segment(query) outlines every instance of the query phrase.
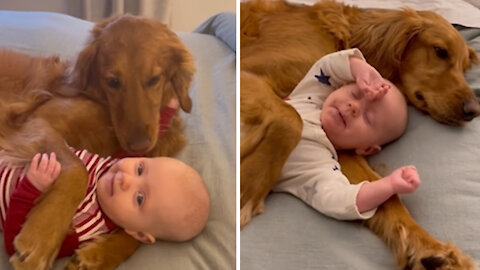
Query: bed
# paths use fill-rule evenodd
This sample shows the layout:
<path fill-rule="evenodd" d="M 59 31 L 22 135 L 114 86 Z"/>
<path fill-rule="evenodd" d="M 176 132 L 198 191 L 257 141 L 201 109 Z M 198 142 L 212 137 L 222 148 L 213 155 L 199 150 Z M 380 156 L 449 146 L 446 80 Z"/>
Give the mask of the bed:
<path fill-rule="evenodd" d="M 432 235 L 442 241 L 454 243 L 480 265 L 480 125 L 480 118 L 475 119 L 463 127 L 458 128 L 442 125 L 410 106 L 409 111 L 410 117 L 407 132 L 400 139 L 369 159 L 371 166 L 384 175 L 403 165 L 412 164 L 417 166 L 422 182 L 418 190 L 412 194 L 402 196 L 403 201 L 416 221 Z M 334 220 L 322 215 L 291 195 L 278 193 L 268 195 L 265 206 L 266 211 L 253 219 L 241 232 L 240 256 L 241 268 L 250 270 L 285 269 L 345 269 L 374 270 L 397 269 L 391 252 L 385 243 L 358 222 L 343 222 Z M 365 8 L 397 8 L 407 3 L 417 9 L 430 9 L 438 12 L 449 20 L 476 51 L 480 54 L 480 10 L 476 6 L 464 1 L 399 1 L 351 0 L 346 2 Z M 480 98 L 480 66 L 476 66 L 465 75 L 474 93 Z M 291 1 L 310 4 L 316 1 Z M 392 5 L 387 7 L 386 2 Z"/>
<path fill-rule="evenodd" d="M 234 269 L 236 256 L 235 197 L 235 79 L 236 58 L 235 37 L 235 13 L 221 13 L 213 16 L 191 33 L 177 33 L 191 51 L 194 57 L 197 71 L 192 84 L 190 94 L 194 103 L 191 114 L 184 114 L 188 145 L 177 157 L 197 169 L 205 180 L 211 199 L 211 211 L 205 230 L 194 240 L 184 243 L 172 243 L 158 242 L 153 245 L 144 245 L 127 261 L 117 269 Z M 93 23 L 61 14 L 42 12 L 30 12 L 0 11 L 0 48 L 7 48 L 35 55 L 47 55 L 56 54 L 65 59 L 71 59 L 84 45 Z M 2 244 L 0 248 L 0 269 L 4 270 L 13 269 L 10 265 Z M 66 259 L 55 262 L 54 269 L 61 269 Z M 0 238 L 3 244 L 3 234 Z"/>

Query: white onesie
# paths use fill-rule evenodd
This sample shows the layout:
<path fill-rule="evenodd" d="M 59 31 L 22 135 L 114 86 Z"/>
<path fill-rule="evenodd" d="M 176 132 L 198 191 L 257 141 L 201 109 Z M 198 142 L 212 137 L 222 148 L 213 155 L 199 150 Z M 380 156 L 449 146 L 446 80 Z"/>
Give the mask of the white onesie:
<path fill-rule="evenodd" d="M 288 158 L 282 170 L 280 178 L 273 189 L 274 192 L 287 192 L 292 194 L 325 215 L 341 220 L 368 219 L 375 214 L 376 208 L 362 213 L 358 212 L 356 205 L 356 197 L 360 188 L 365 182 L 357 184 L 350 184 L 347 178 L 342 174 L 337 158 L 337 154 L 332 144 L 328 139 L 321 125 L 320 114 L 324 100 L 331 92 L 345 84 L 355 82 L 350 69 L 349 59 L 351 55 L 364 59 L 359 49 L 350 49 L 326 55 L 316 62 L 297 86 L 286 101 L 296 109 L 303 121 L 303 127 L 301 140 Z"/>

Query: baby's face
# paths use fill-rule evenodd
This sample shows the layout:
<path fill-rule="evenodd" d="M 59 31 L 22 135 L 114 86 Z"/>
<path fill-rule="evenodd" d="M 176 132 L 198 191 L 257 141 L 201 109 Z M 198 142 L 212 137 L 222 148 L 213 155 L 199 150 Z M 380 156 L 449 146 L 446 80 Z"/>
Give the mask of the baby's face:
<path fill-rule="evenodd" d="M 156 158 L 129 158 L 121 159 L 108 170 L 99 180 L 97 187 L 97 193 L 99 204 L 107 216 L 115 223 L 129 232 L 139 232 L 151 235 L 155 238 L 179 240 L 178 234 L 182 233 L 182 225 L 184 231 L 191 230 L 184 223 L 185 217 L 192 209 L 192 197 L 190 185 L 199 189 L 199 195 L 206 195 L 207 214 L 200 218 L 204 218 L 202 228 L 208 215 L 208 195 L 201 179 L 192 168 L 177 160 L 163 157 Z M 199 205 L 205 204 L 205 199 Z"/>
<path fill-rule="evenodd" d="M 405 129 L 407 118 L 407 112 L 405 99 L 399 90 L 392 83 L 386 81 L 391 87 L 387 92 L 380 96 L 373 98 L 367 97 L 359 88 L 356 84 L 351 84 L 345 85 L 331 93 L 326 99 L 323 105 L 321 115 L 322 126 L 328 138 L 338 150 L 343 149 L 364 149 L 376 145 L 380 146 L 395 139 L 401 135 Z"/>

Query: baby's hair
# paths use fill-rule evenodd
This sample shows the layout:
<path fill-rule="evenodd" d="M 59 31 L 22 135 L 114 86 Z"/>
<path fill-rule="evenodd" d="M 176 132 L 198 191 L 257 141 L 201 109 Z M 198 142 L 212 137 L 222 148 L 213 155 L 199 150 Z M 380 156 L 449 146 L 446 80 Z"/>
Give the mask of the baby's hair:
<path fill-rule="evenodd" d="M 174 230 L 170 232 L 162 230 L 165 228 L 158 227 L 159 231 L 155 237 L 159 240 L 163 240 L 179 242 L 190 240 L 199 234 L 205 226 L 209 215 L 210 201 L 207 189 L 201 176 L 197 171 L 185 164 L 184 165 L 186 166 L 184 170 L 185 174 L 185 178 L 177 180 L 184 182 L 182 186 L 185 192 L 185 196 L 186 208 L 183 213 L 181 220 Z M 159 235 L 163 235 L 163 237 L 159 237 Z"/>
<path fill-rule="evenodd" d="M 208 191 L 206 194 L 201 190 L 197 190 L 192 192 L 190 198 L 189 196 L 191 210 L 190 208 L 185 217 L 185 222 L 188 224 L 198 224 L 198 226 L 191 231 L 192 237 L 196 236 L 203 228 L 207 218 L 208 218 L 208 214 L 206 215 L 204 214 L 205 210 L 199 209 L 197 207 L 204 205 L 205 196 L 209 197 L 208 196 Z M 202 183 L 203 188 L 206 189 L 204 182 L 200 175 L 195 170 L 191 170 L 188 177 L 196 178 L 200 178 Z M 209 198 L 206 206 L 207 210 L 209 207 Z"/>

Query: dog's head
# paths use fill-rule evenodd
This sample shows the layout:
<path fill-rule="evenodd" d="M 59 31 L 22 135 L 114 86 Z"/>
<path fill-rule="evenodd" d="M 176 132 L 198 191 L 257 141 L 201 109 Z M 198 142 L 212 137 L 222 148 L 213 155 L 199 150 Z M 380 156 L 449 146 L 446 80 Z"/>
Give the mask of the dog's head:
<path fill-rule="evenodd" d="M 454 29 L 450 23 L 434 12 L 426 11 L 415 11 L 411 9 L 387 12 L 374 11 L 378 20 L 373 23 L 368 32 L 371 44 L 359 44 L 360 49 L 365 53 L 366 57 L 383 75 L 395 82 L 405 94 L 410 103 L 421 110 L 431 115 L 431 117 L 440 122 L 451 125 L 459 125 L 474 118 L 480 114 L 480 106 L 464 77 L 464 72 L 474 63 L 478 63 L 478 57 L 474 50 L 468 46 L 462 36 Z M 362 46 L 367 47 L 365 51 Z"/>
<path fill-rule="evenodd" d="M 466 44 L 463 38 L 449 23 L 436 13 L 425 11 L 417 12 L 423 19 L 422 24 L 406 47 L 400 69 L 400 84 L 411 103 L 418 108 L 429 113 L 437 121 L 452 125 L 458 125 L 465 121 L 469 121 L 480 114 L 480 106 L 464 77 L 464 73 L 472 64 L 479 62 L 476 52 Z"/>
<path fill-rule="evenodd" d="M 160 22 L 144 18 L 127 15 L 107 19 L 97 24 L 92 31 L 89 43 L 80 53 L 73 68 L 71 75 L 72 85 L 86 95 L 107 107 L 109 112 L 116 135 L 122 148 L 131 153 L 146 153 L 155 146 L 158 137 L 160 110 L 168 103 L 171 98 L 176 96 L 183 111 L 190 112 L 192 105 L 188 92 L 195 70 L 192 56 L 176 35 Z"/>

